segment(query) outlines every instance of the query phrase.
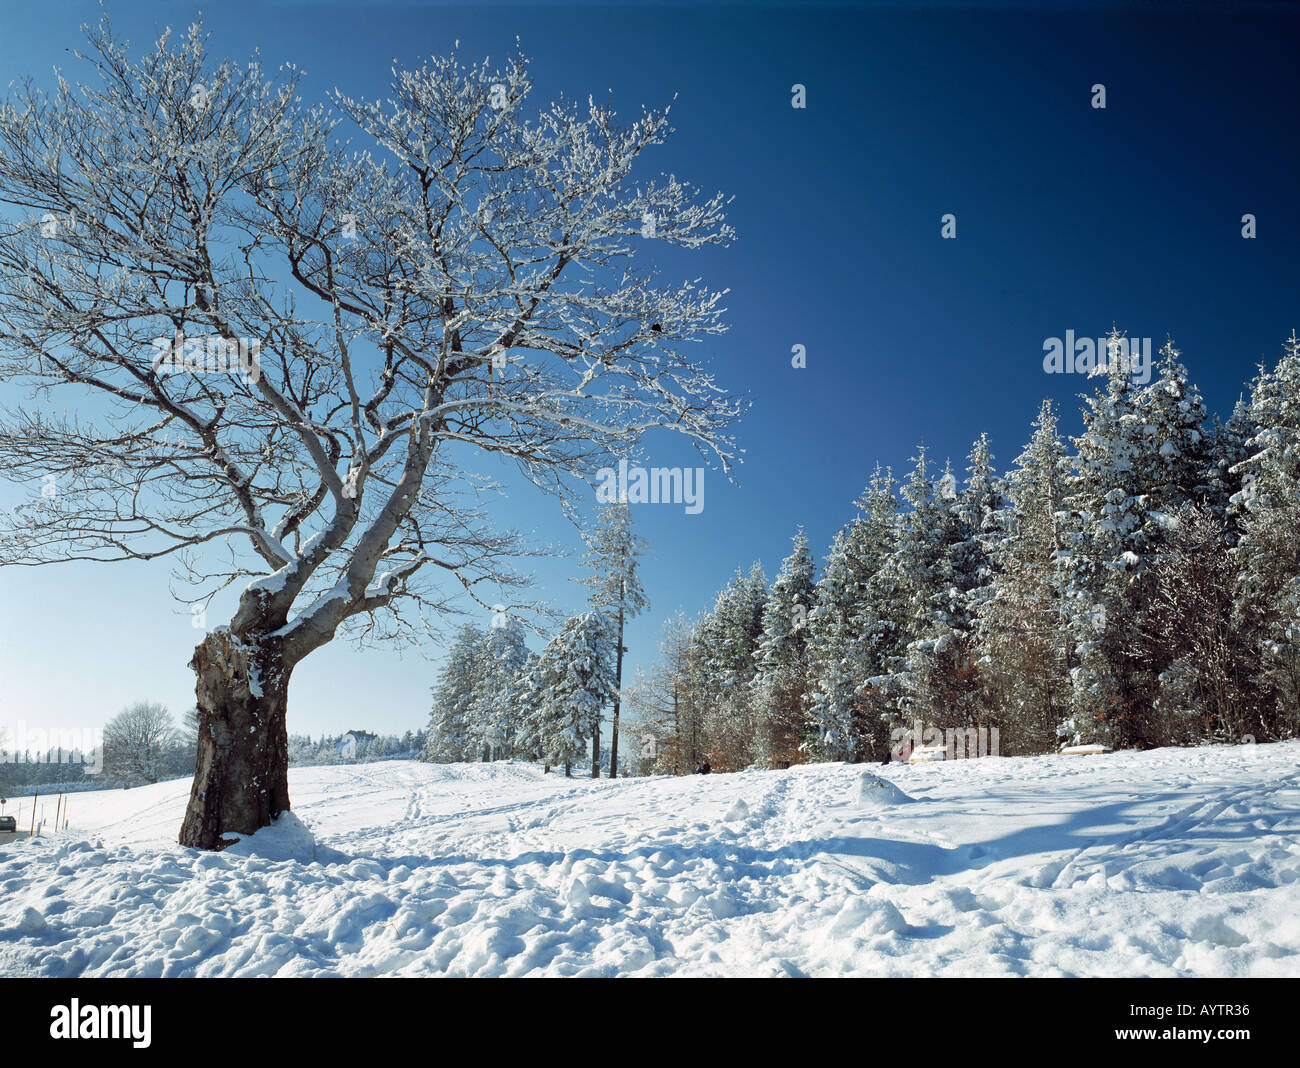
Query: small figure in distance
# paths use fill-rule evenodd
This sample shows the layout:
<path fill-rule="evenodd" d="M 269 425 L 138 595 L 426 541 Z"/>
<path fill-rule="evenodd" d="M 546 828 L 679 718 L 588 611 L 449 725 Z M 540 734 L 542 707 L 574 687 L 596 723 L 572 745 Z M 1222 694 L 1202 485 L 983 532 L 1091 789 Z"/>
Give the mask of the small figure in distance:
<path fill-rule="evenodd" d="M 697 768 L 696 767 L 694 774 L 709 774 L 711 771 L 711 767 L 706 758 Z"/>

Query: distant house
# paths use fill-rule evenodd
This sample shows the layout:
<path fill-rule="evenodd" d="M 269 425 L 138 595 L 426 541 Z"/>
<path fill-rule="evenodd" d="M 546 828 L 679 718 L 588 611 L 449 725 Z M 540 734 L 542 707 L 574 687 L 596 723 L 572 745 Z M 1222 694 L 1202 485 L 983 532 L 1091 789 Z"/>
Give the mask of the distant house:
<path fill-rule="evenodd" d="M 336 746 L 336 754 L 343 759 L 355 759 L 358 747 L 379 739 L 377 734 L 358 730 L 353 730 L 343 735 Z"/>

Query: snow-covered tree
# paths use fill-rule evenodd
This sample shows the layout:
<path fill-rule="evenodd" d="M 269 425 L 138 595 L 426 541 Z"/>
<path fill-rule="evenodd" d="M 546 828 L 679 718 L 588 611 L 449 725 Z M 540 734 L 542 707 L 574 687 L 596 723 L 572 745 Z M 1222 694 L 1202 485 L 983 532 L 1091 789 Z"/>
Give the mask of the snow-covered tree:
<path fill-rule="evenodd" d="M 984 727 L 985 700 L 984 681 L 977 666 L 978 654 L 974 625 L 975 613 L 988 592 L 993 574 L 992 560 L 1000 535 L 1001 514 L 1005 501 L 1003 485 L 993 469 L 993 457 L 987 435 L 982 435 L 971 448 L 966 486 L 959 496 L 954 491 L 950 473 L 940 480 L 936 503 L 940 510 L 914 508 L 907 522 L 914 528 L 911 545 L 937 545 L 938 556 L 931 570 L 932 608 L 929 620 L 913 624 L 924 629 L 909 644 L 900 678 L 905 696 L 903 704 L 904 719 L 920 719 L 940 728 Z M 903 574 L 923 574 L 922 570 L 902 568 Z M 909 486 L 909 492 L 919 498 L 922 488 Z M 919 527 L 925 521 L 935 525 L 931 532 Z M 906 553 L 907 541 L 899 549 Z"/>
<path fill-rule="evenodd" d="M 191 602 L 233 585 L 240 593 L 232 619 L 204 636 L 192 659 L 203 732 L 181 843 L 216 850 L 225 831 L 252 833 L 289 808 L 286 712 L 289 681 L 298 663 L 345 631 L 376 639 L 408 637 L 467 591 L 517 581 L 508 561 L 521 548 L 478 505 L 480 465 L 505 461 L 548 492 L 574 496 L 596 472 L 658 427 L 683 434 L 727 467 L 734 457 L 725 430 L 740 408 L 684 350 L 723 331 L 720 295 L 695 282 L 665 283 L 649 258 L 663 245 L 691 249 L 728 241 L 723 195 L 701 198 L 678 178 L 642 175 L 637 161 L 670 133 L 666 111 L 647 111 L 623 126 L 605 106 L 565 103 L 530 112 L 528 62 L 466 65 L 453 55 L 394 72 L 390 90 L 373 103 L 335 92 L 328 106 L 310 106 L 298 68 L 268 77 L 258 63 L 214 62 L 198 26 L 135 57 L 104 28 L 89 30 L 89 85 L 61 77 L 52 93 L 15 80 L 0 115 L 0 376 L 45 398 L 46 413 L 12 412 L 0 426 L 0 473 L 22 486 L 56 479 L 58 496 L 37 498 L 0 528 L 0 563 L 176 559 Z M 355 131 L 350 143 L 335 135 L 344 122 Z M 68 414 L 47 407 L 66 395 Z"/>
<path fill-rule="evenodd" d="M 566 620 L 559 631 L 545 646 L 534 669 L 531 691 L 536 694 L 536 712 L 529 734 L 541 758 L 547 765 L 564 764 L 568 776 L 572 764 L 582 757 L 586 743 L 598 733 L 602 708 L 615 694 L 613 667 L 613 639 L 610 624 L 602 613 L 592 610 Z"/>
<path fill-rule="evenodd" d="M 425 759 L 436 762 L 456 762 L 474 759 L 476 742 L 474 712 L 482 670 L 485 637 L 482 630 L 472 623 L 465 623 L 458 629 L 448 649 L 445 663 L 438 681 L 433 688 L 433 706 L 426 734 Z"/>
<path fill-rule="evenodd" d="M 520 682 L 528 655 L 524 626 L 517 619 L 498 613 L 480 643 L 473 679 L 473 694 L 467 716 L 472 751 L 481 753 L 483 761 L 516 757 L 516 745 L 521 727 L 519 720 Z"/>
<path fill-rule="evenodd" d="M 1157 545 L 1164 529 L 1159 522 L 1160 516 L 1188 504 L 1196 504 L 1206 499 L 1210 491 L 1209 479 L 1212 462 L 1207 427 L 1208 416 L 1199 392 L 1190 381 L 1179 351 L 1170 340 L 1160 349 L 1156 379 L 1136 395 L 1135 416 L 1145 440 L 1144 448 L 1136 455 L 1136 475 L 1143 494 L 1143 505 L 1149 517 L 1148 538 Z"/>
<path fill-rule="evenodd" d="M 761 565 L 755 561 L 748 573 L 737 570 L 732 580 L 718 595 L 712 611 L 702 618 L 695 631 L 705 691 L 708 696 L 705 708 L 705 727 L 707 755 L 712 765 L 720 770 L 734 770 L 746 767 L 756 759 L 757 725 L 751 686 L 757 669 L 759 644 L 763 631 L 763 614 L 767 596 L 767 584 Z"/>
<path fill-rule="evenodd" d="M 953 504 L 957 501 L 952 480 L 936 482 L 931 476 L 926 447 L 920 446 L 912 471 L 901 487 L 901 494 L 909 507 L 902 514 L 898 537 L 887 566 L 894 573 L 904 607 L 903 637 L 907 642 L 933 637 L 951 622 L 956 604 L 953 548 L 962 538 Z"/>
<path fill-rule="evenodd" d="M 1215 415 L 1209 437 L 1208 506 L 1215 515 L 1228 521 L 1227 529 L 1231 544 L 1236 544 L 1246 512 L 1243 493 L 1251 484 L 1254 475 L 1243 475 L 1241 466 L 1250 454 L 1247 443 L 1259 429 L 1251 423 L 1250 410 L 1245 398 L 1241 396 L 1235 405 L 1232 414 L 1226 422 Z"/>
<path fill-rule="evenodd" d="M 1070 693 L 1068 670 L 1070 645 L 1064 594 L 1066 572 L 1063 557 L 1064 498 L 1070 470 L 1069 459 L 1052 403 L 1044 400 L 1035 423 L 1033 434 L 1004 482 L 1010 507 L 1001 514 L 1002 536 L 996 541 L 992 556 L 994 572 L 987 596 L 979 602 L 976 619 L 981 673 L 986 683 L 990 709 L 1009 755 L 1045 752 L 1055 747 L 1058 728 L 1068 716 Z"/>
<path fill-rule="evenodd" d="M 1236 499 L 1246 511 L 1238 547 L 1235 613 L 1245 642 L 1260 654 L 1259 683 L 1265 694 L 1257 736 L 1287 736 L 1300 732 L 1300 340 L 1293 331 L 1275 368 L 1258 376 L 1251 391 L 1249 420 L 1258 428 L 1247 444 L 1250 456 L 1235 468 L 1244 484 Z"/>
<path fill-rule="evenodd" d="M 583 579 L 590 591 L 590 604 L 605 613 L 615 628 L 615 691 L 611 720 L 610 777 L 617 777 L 620 718 L 625 625 L 650 605 L 640 580 L 638 559 L 646 550 L 646 543 L 633 530 L 630 508 L 626 502 L 615 502 L 601 511 L 594 533 L 588 540 L 588 552 L 583 561 L 591 568 L 591 574 Z M 593 775 L 598 763 L 593 758 Z"/>
<path fill-rule="evenodd" d="M 168 758 L 174 755 L 177 739 L 174 721 L 165 706 L 151 702 L 138 702 L 113 717 L 104 728 L 103 745 L 103 773 L 111 780 L 128 786 L 159 782 L 167 773 Z"/>
<path fill-rule="evenodd" d="M 860 760 L 869 758 L 887 736 L 886 703 L 875 690 L 902 651 L 902 628 L 906 610 L 900 578 L 890 564 L 900 534 L 899 505 L 893 475 L 877 466 L 865 493 L 855 503 L 859 515 L 837 534 L 817 585 L 816 603 L 809 615 L 808 646 L 811 732 L 805 746 L 812 759 Z"/>
<path fill-rule="evenodd" d="M 1112 359 L 1092 373 L 1103 381 L 1085 403 L 1083 435 L 1075 438 L 1074 472 L 1068 484 L 1068 505 L 1074 516 L 1067 534 L 1068 587 L 1067 613 L 1077 659 L 1072 668 L 1072 719 L 1077 737 L 1126 745 L 1150 705 L 1149 675 L 1134 648 L 1134 602 L 1129 592 L 1147 563 L 1152 527 L 1145 508 L 1139 472 L 1151 443 L 1144 428 L 1128 366 L 1123 359 Z M 1122 338 L 1113 330 L 1109 342 L 1116 352 Z"/>
<path fill-rule="evenodd" d="M 765 767 L 777 761 L 786 764 L 795 762 L 807 734 L 806 703 L 808 684 L 807 641 L 809 616 L 816 596 L 815 565 L 806 536 L 801 529 L 794 539 L 792 552 L 783 562 L 763 607 L 762 628 L 751 695 L 757 727 L 756 756 Z"/>
<path fill-rule="evenodd" d="M 1138 639 L 1159 681 L 1150 723 L 1145 726 L 1143 741 L 1153 745 L 1195 744 L 1200 739 L 1238 743 L 1245 734 L 1258 737 L 1265 728 L 1258 717 L 1260 658 L 1233 615 L 1235 570 L 1228 521 L 1203 505 L 1183 504 L 1173 510 L 1161 554 L 1149 570 L 1147 588 L 1137 617 Z"/>

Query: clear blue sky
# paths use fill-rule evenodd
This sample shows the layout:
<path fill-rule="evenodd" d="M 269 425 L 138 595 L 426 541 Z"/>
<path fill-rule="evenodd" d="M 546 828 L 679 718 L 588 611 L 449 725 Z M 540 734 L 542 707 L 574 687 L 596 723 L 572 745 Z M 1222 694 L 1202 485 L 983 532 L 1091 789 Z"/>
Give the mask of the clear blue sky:
<path fill-rule="evenodd" d="M 771 578 L 800 523 L 821 556 L 877 460 L 905 471 L 918 440 L 962 469 L 971 440 L 988 430 L 1003 470 L 1019 451 L 1042 396 L 1059 401 L 1067 431 L 1077 431 L 1080 378 L 1042 373 L 1043 340 L 1058 335 L 1103 336 L 1113 324 L 1158 346 L 1172 333 L 1211 408 L 1226 413 L 1259 361 L 1276 359 L 1283 338 L 1300 323 L 1300 227 L 1296 205 L 1300 16 L 1265 16 L 1242 7 L 1174 16 L 1074 3 L 1072 13 L 960 10 L 949 4 L 914 13 L 889 6 L 443 4 L 233 1 L 204 12 L 214 52 L 299 63 L 309 92 L 381 95 L 391 60 L 414 63 L 459 41 L 463 57 L 503 57 L 519 41 L 534 61 L 535 101 L 606 92 L 626 114 L 676 98 L 673 139 L 644 164 L 732 194 L 733 247 L 664 259 L 667 272 L 727 287 L 731 332 L 716 344 L 715 369 L 725 385 L 750 394 L 754 408 L 737 430 L 747 455 L 734 486 L 710 471 L 701 515 L 663 504 L 634 510 L 655 555 L 643 567 L 653 609 L 630 629 L 631 664 L 650 662 L 664 617 L 703 609 L 737 565 L 761 559 Z M 0 569 L 0 722 L 93 727 L 134 699 L 162 700 L 177 712 L 192 704 L 192 676 L 185 666 L 196 638 L 187 609 L 170 600 L 166 564 Z M 424 725 L 438 648 L 425 650 L 433 660 L 333 645 L 312 655 L 294 674 L 289 729 L 316 734 L 360 727 L 390 732 Z M 48 84 L 55 63 L 80 73 L 65 49 L 80 44 L 79 24 L 99 18 L 96 3 L 52 0 L 0 6 L 0 83 L 29 74 Z M 117 29 L 139 46 L 194 17 L 199 5 L 136 0 L 108 5 Z M 547 499 L 521 494 L 502 504 L 502 518 L 577 549 L 576 537 Z M 575 558 L 536 567 L 541 591 L 563 606 L 580 607 Z M 668 438 L 649 448 L 651 464 L 687 464 L 693 456 Z M 940 239 L 942 214 L 957 216 L 957 239 Z M 1258 217 L 1258 238 L 1241 238 L 1241 215 Z M 794 82 L 807 86 L 807 109 L 790 108 Z M 1106 85 L 1107 109 L 1090 107 L 1093 83 Z M 792 345 L 807 346 L 807 369 L 790 367 Z M 0 383 L 0 404 L 19 400 L 12 386 Z"/>

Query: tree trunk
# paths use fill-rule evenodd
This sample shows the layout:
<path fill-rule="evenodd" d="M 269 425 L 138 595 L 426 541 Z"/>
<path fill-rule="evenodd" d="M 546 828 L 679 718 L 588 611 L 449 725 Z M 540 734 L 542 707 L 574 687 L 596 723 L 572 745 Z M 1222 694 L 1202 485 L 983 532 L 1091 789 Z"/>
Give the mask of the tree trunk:
<path fill-rule="evenodd" d="M 624 633 L 624 608 L 620 606 L 618 621 L 618 632 L 616 662 L 616 690 L 613 703 L 612 722 L 610 778 L 617 778 L 618 770 L 618 734 L 621 698 L 621 683 L 624 649 L 623 641 Z"/>
<path fill-rule="evenodd" d="M 252 834 L 289 809 L 286 710 L 290 670 L 284 666 L 277 651 L 242 642 L 225 629 L 210 633 L 195 650 L 190 666 L 197 675 L 196 690 L 199 727 L 196 768 L 191 796 L 179 837 L 180 845 L 218 851 L 232 842 L 223 838 L 224 833 Z"/>
<path fill-rule="evenodd" d="M 598 722 L 593 732 L 592 755 L 592 766 L 591 777 L 594 779 L 599 777 L 599 755 L 600 733 L 599 723 Z"/>

